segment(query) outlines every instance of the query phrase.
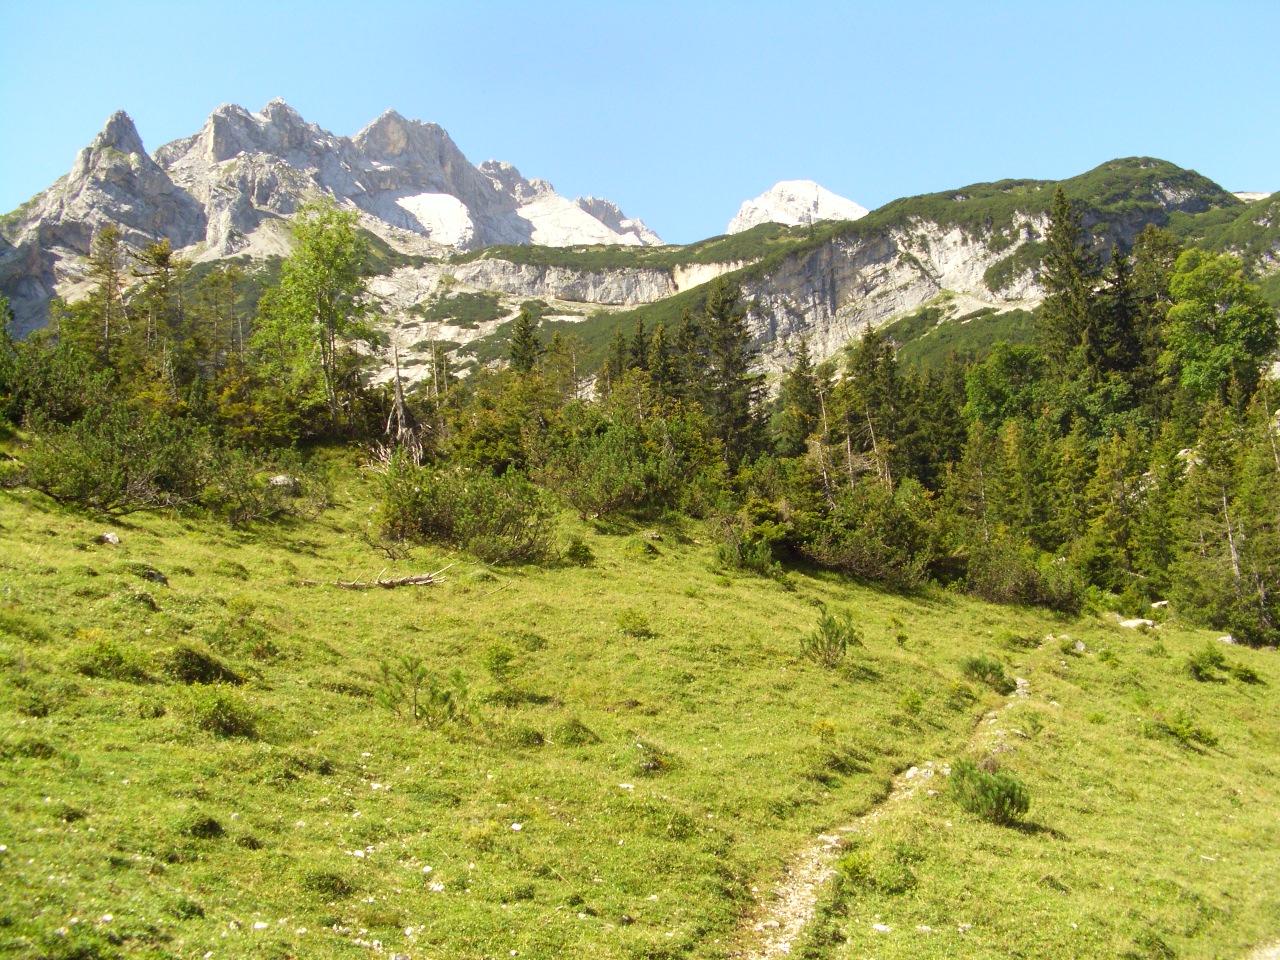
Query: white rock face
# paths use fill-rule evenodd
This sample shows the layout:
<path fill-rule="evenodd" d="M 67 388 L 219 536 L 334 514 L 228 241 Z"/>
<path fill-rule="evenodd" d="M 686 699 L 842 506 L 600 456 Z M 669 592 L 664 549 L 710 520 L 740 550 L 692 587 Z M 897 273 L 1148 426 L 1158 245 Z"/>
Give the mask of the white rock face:
<path fill-rule="evenodd" d="M 475 239 L 475 225 L 465 204 L 456 197 L 445 193 L 424 193 L 395 199 L 395 203 L 412 217 L 426 237 L 441 244 L 463 248 L 471 246 Z"/>
<path fill-rule="evenodd" d="M 758 197 L 744 202 L 726 229 L 726 234 L 736 234 L 763 223 L 773 222 L 791 226 L 808 224 L 826 220 L 856 220 L 868 214 L 867 209 L 852 201 L 832 193 L 812 180 L 781 181 Z"/>

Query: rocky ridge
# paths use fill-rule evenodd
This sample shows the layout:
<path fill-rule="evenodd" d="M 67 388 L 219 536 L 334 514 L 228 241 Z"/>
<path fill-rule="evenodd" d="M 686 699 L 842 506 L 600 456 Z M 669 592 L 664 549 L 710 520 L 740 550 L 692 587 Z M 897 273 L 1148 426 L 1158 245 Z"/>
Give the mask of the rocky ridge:
<path fill-rule="evenodd" d="M 75 286 L 95 232 L 107 223 L 117 224 L 131 247 L 165 239 L 197 260 L 244 254 L 257 256 L 284 253 L 289 244 L 281 225 L 303 203 L 321 194 L 360 211 L 363 225 L 402 248 L 416 243 L 417 252 L 444 254 L 496 244 L 656 244 L 662 241 L 639 220 L 627 218 L 615 204 L 592 197 L 569 200 L 558 195 L 546 180 L 526 180 L 513 165 L 492 161 L 472 166 L 443 128 L 387 111 L 353 137 L 338 136 L 306 121 L 282 100 L 274 100 L 256 114 L 236 105 L 219 106 L 196 134 L 164 145 L 149 156 L 129 116 L 116 112 L 90 146 L 80 152 L 70 173 L 0 221 L 0 289 L 13 301 L 19 334 L 39 326 L 50 298 Z"/>

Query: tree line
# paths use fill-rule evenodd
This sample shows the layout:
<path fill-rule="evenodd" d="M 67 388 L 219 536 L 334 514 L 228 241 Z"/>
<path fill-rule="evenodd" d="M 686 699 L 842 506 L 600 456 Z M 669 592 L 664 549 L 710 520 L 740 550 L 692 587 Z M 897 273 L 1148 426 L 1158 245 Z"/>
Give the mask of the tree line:
<path fill-rule="evenodd" d="M 813 564 L 907 591 L 932 583 L 992 600 L 1077 610 L 1086 603 L 1138 616 L 1166 599 L 1184 616 L 1257 644 L 1280 642 L 1280 446 L 1275 383 L 1264 375 L 1277 346 L 1276 316 L 1235 257 L 1182 248 L 1172 235 L 1148 226 L 1128 249 L 1096 250 L 1076 211 L 1059 190 L 1049 214 L 1035 345 L 997 344 L 983 359 L 922 372 L 899 365 L 894 345 L 873 331 L 821 364 L 800 340 L 772 398 L 767 391 L 742 292 L 722 277 L 675 326 L 617 330 L 598 371 L 584 366 L 585 346 L 573 335 L 540 336 L 536 314 L 525 308 L 510 326 L 509 361 L 460 379 L 436 350 L 419 386 L 371 385 L 368 374 L 380 349 L 365 290 L 365 249 L 353 215 L 330 206 L 307 207 L 295 221 L 295 249 L 255 306 L 244 302 L 236 265 L 217 265 L 193 281 L 191 266 L 162 243 L 129 253 L 109 227 L 99 234 L 86 272 L 92 292 L 78 303 L 58 305 L 49 330 L 1 350 L 6 417 L 28 431 L 23 479 L 57 497 L 101 509 L 195 505 L 249 520 L 281 507 L 263 479 L 282 462 L 303 473 L 308 447 L 337 441 L 374 447 L 383 466 L 383 527 L 388 536 L 444 540 L 496 559 L 531 560 L 547 553 L 550 518 L 564 505 L 596 523 L 676 514 L 706 518 L 716 532 L 720 562 L 785 581 L 788 565 Z"/>

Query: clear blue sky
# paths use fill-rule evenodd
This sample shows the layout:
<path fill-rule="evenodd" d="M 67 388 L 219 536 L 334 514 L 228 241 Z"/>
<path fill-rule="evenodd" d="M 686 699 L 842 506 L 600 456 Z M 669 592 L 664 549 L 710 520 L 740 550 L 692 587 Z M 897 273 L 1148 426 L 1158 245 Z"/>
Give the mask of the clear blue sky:
<path fill-rule="evenodd" d="M 1113 157 L 1146 154 L 1191 167 L 1234 190 L 1280 190 L 1279 3 L 1105 2 L 651 3 L 322 2 L 83 2 L 0 0 L 4 71 L 0 87 L 0 211 L 11 209 L 58 178 L 116 108 L 131 114 L 149 150 L 196 131 L 222 101 L 257 109 L 278 95 L 325 129 L 350 136 L 387 108 L 444 126 L 473 163 L 493 157 L 515 163 L 526 176 L 548 178 L 562 194 L 608 196 L 674 243 L 720 233 L 740 202 L 782 179 L 809 178 L 872 209 L 896 197 L 1011 176 L 1066 178 Z"/>

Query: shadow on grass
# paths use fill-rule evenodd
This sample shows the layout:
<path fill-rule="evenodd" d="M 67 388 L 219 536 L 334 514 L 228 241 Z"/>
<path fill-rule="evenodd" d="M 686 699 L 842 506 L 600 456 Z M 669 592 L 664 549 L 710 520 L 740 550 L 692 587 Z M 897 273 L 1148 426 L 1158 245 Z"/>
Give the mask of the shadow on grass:
<path fill-rule="evenodd" d="M 1016 821 L 1008 825 L 1010 828 L 1028 836 L 1048 836 L 1056 840 L 1066 841 L 1070 838 L 1055 828 L 1032 821 Z"/>

